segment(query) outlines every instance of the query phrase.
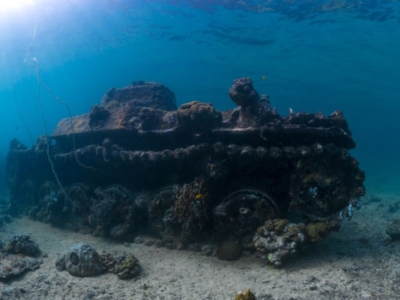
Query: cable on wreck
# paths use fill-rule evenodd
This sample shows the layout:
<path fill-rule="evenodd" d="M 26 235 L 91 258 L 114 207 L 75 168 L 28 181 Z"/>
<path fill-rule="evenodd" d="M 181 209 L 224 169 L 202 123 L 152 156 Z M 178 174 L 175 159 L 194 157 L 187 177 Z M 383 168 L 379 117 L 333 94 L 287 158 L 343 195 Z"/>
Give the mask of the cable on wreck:
<path fill-rule="evenodd" d="M 29 127 L 25 121 L 25 120 L 22 115 L 19 104 L 19 101 L 16 95 L 15 87 L 14 85 L 13 92 L 14 100 L 16 107 L 17 112 L 20 119 L 24 125 L 25 128 L 31 140 L 31 144 L 34 145 L 34 140 L 32 135 L 29 129 Z"/>
<path fill-rule="evenodd" d="M 72 115 L 68 104 L 55 95 L 53 91 L 42 79 L 40 73 L 40 65 L 38 60 L 36 57 L 32 57 L 31 54 L 33 44 L 36 37 L 37 28 L 37 24 L 35 24 L 33 35 L 27 51 L 24 63 L 31 67 L 35 72 L 37 80 L 37 100 L 40 111 L 44 129 L 44 133 L 45 137 L 44 141 L 46 145 L 46 149 L 47 159 L 50 165 L 52 172 L 59 187 L 66 199 L 72 203 L 67 194 L 61 183 L 58 175 L 55 169 L 54 164 L 51 158 L 50 153 L 50 146 L 49 142 L 50 138 L 47 134 L 47 126 L 44 114 L 40 94 L 41 96 L 41 89 L 42 85 L 44 88 L 57 102 L 65 107 L 68 113 L 68 117 L 71 130 L 72 134 L 73 148 L 73 153 L 76 161 L 78 165 L 84 168 L 88 169 L 92 169 L 97 171 L 101 171 L 91 166 L 87 166 L 81 163 L 77 155 L 76 147 L 75 132 L 72 120 Z"/>

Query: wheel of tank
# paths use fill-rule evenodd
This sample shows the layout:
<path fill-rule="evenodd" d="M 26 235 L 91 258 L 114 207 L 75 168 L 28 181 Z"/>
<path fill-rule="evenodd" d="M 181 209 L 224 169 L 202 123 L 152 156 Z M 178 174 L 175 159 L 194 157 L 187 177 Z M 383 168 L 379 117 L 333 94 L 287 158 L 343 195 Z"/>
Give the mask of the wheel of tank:
<path fill-rule="evenodd" d="M 36 195 L 37 189 L 36 191 L 36 186 L 32 180 L 28 179 L 24 181 L 23 181 L 18 190 L 18 201 L 21 205 L 26 207 L 33 206 L 37 204 Z"/>
<path fill-rule="evenodd" d="M 258 227 L 263 225 L 267 220 L 279 218 L 279 209 L 275 202 L 266 192 L 256 189 L 250 188 L 236 191 L 227 196 L 218 206 L 214 208 L 213 212 L 215 228 L 218 234 L 225 235 L 232 235 L 236 237 L 243 237 L 249 234 L 253 235 Z"/>
<path fill-rule="evenodd" d="M 90 210 L 92 205 L 90 195 L 90 188 L 83 183 L 75 183 L 68 187 L 66 192 L 69 200 L 69 205 L 71 208 L 71 212 L 75 220 L 78 217 L 86 219 L 90 213 Z"/>
<path fill-rule="evenodd" d="M 58 186 L 54 182 L 46 181 L 41 186 L 39 190 L 39 201 L 38 205 L 35 209 L 30 212 L 31 216 L 37 219 L 46 223 L 51 223 L 54 225 L 58 225 L 62 226 L 64 224 L 67 213 L 66 199 L 64 194 L 66 190 L 60 190 Z"/>
<path fill-rule="evenodd" d="M 290 189 L 291 202 L 290 205 L 292 209 L 297 209 L 310 220 L 315 221 L 326 221 L 334 218 L 354 200 L 364 195 L 365 191 L 363 184 L 364 178 L 364 173 L 358 169 L 358 164 L 356 160 L 348 155 L 343 155 L 338 151 L 333 154 L 327 154 L 317 157 L 312 157 L 299 160 L 295 170 L 291 178 Z"/>
<path fill-rule="evenodd" d="M 57 203 L 59 199 L 57 198 L 59 189 L 57 185 L 53 182 L 49 181 L 45 181 L 41 186 L 39 190 L 39 205 L 40 207 L 44 206 L 48 203 Z"/>
<path fill-rule="evenodd" d="M 102 187 L 96 188 L 94 192 L 98 199 L 100 200 L 104 200 L 115 201 L 118 203 L 123 203 L 130 202 L 133 200 L 133 196 L 130 190 L 122 185 L 114 184 L 103 188 Z"/>
<path fill-rule="evenodd" d="M 133 228 L 135 225 L 135 215 L 134 198 L 129 189 L 121 185 L 114 184 L 104 188 L 98 187 L 94 192 L 97 198 L 93 206 L 89 219 L 89 224 L 94 227 L 98 231 L 95 235 L 109 235 L 114 238 L 121 239 L 125 237 Z"/>
<path fill-rule="evenodd" d="M 164 188 L 157 191 L 152 200 L 149 206 L 149 225 L 156 233 L 161 234 L 165 231 L 166 223 L 173 220 L 169 220 L 171 216 L 170 210 L 173 209 L 176 199 L 176 194 L 173 186 L 169 186 Z"/>

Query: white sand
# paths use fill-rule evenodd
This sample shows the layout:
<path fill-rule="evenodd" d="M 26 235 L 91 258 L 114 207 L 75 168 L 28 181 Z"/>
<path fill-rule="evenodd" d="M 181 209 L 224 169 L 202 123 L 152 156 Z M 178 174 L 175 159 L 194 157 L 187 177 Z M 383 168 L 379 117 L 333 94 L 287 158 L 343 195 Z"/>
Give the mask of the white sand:
<path fill-rule="evenodd" d="M 395 213 L 388 213 L 388 203 L 400 197 L 380 195 L 384 202 L 365 205 L 350 222 L 345 222 L 340 232 L 331 234 L 326 240 L 319 244 L 308 248 L 306 252 L 280 269 L 267 266 L 261 261 L 253 256 L 245 256 L 234 262 L 221 261 L 214 257 L 207 257 L 198 252 L 170 250 L 164 248 L 148 247 L 141 244 L 119 244 L 113 241 L 54 228 L 49 225 L 23 218 L 15 219 L 13 223 L 3 225 L 0 229 L 0 239 L 4 239 L 11 234 L 27 234 L 38 243 L 45 257 L 40 269 L 25 273 L 22 277 L 10 282 L 0 282 L 0 299 L 152 299 L 234 299 L 236 292 L 248 288 L 256 294 L 257 300 L 268 299 L 400 299 L 400 243 L 392 243 L 388 246 L 384 245 L 386 225 L 392 220 L 400 217 L 400 210 Z M 115 250 L 132 251 L 139 260 L 142 267 L 142 274 L 136 279 L 123 281 L 113 274 L 106 274 L 95 277 L 81 278 L 71 276 L 66 271 L 60 272 L 55 269 L 55 262 L 59 254 L 63 253 L 76 242 L 86 242 L 93 246 L 98 252 Z M 361 243 L 360 238 L 367 238 L 369 243 Z"/>

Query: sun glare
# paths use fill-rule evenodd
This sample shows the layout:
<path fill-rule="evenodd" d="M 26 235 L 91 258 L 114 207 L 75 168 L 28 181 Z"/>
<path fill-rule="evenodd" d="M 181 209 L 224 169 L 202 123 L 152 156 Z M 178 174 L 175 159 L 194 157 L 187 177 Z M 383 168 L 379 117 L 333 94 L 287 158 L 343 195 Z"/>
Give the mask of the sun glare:
<path fill-rule="evenodd" d="M 0 12 L 5 12 L 7 11 L 21 9 L 27 6 L 35 4 L 33 0 L 0 0 Z"/>

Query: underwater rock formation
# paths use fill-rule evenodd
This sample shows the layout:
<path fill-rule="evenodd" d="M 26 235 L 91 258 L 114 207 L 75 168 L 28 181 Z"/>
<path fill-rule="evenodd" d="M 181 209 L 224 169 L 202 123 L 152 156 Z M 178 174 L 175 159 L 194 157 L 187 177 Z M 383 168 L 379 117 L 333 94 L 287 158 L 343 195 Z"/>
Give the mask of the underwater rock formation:
<path fill-rule="evenodd" d="M 267 262 L 276 266 L 279 266 L 286 260 L 297 255 L 306 241 L 304 231 L 304 224 L 293 224 L 285 219 L 275 219 L 266 221 L 264 226 L 260 227 L 257 231 L 254 238 L 254 245 L 257 249 L 259 257 Z"/>
<path fill-rule="evenodd" d="M 17 255 L 13 255 L 7 254 L 0 252 L 0 280 L 8 280 L 12 278 L 17 277 L 28 271 L 32 271 L 37 270 L 40 266 L 42 261 L 31 257 L 24 257 Z"/>
<path fill-rule="evenodd" d="M 259 101 L 259 97 L 260 97 L 256 90 L 254 89 L 253 84 L 250 78 L 240 78 L 242 79 L 235 80 L 233 86 L 231 87 L 229 91 L 229 95 L 233 102 L 237 105 L 242 107 L 243 108 L 254 105 Z"/>
<path fill-rule="evenodd" d="M 169 111 L 176 110 L 176 105 L 175 94 L 163 84 L 153 82 L 135 81 L 129 86 L 119 89 L 113 88 L 105 94 L 101 101 L 101 106 L 107 109 L 110 108 L 122 106 L 132 106 L 154 108 Z"/>
<path fill-rule="evenodd" d="M 6 253 L 15 254 L 25 255 L 34 257 L 40 253 L 39 247 L 29 236 L 25 235 L 22 235 L 16 234 L 11 236 L 4 242 L 3 249 Z"/>
<path fill-rule="evenodd" d="M 205 241 L 217 244 L 232 241 L 244 247 L 251 247 L 255 234 L 259 239 L 271 236 L 272 244 L 282 237 L 274 230 L 266 229 L 261 235 L 256 232 L 265 222 L 285 217 L 289 209 L 302 215 L 307 226 L 300 230 L 300 225 L 286 225 L 290 233 L 296 227 L 310 244 L 327 237 L 330 231 L 339 229 L 343 221 L 351 219 L 355 210 L 361 207 L 360 197 L 365 193 L 363 182 L 366 177 L 348 151 L 356 146 L 346 121 L 339 110 L 326 117 L 320 113 L 291 113 L 286 117 L 279 115 L 267 97 L 256 92 L 250 77 L 235 80 L 229 92 L 230 98 L 237 107 L 227 111 L 219 111 L 210 104 L 195 101 L 176 107 L 175 95 L 165 85 L 138 81 L 127 87 L 108 91 L 99 105 L 93 107 L 90 113 L 61 120 L 50 137 L 41 136 L 33 147 L 29 149 L 16 140 L 11 141 L 6 166 L 7 178 L 11 193 L 8 212 L 13 215 L 27 214 L 33 219 L 74 230 L 131 242 L 140 234 L 149 234 L 159 239 L 155 244 L 171 248 L 198 248 L 196 243 Z M 287 254 L 268 253 L 274 256 L 273 262 L 277 265 L 293 254 L 291 249 Z M 273 246 L 259 242 L 258 249 Z M 49 163 L 49 159 L 54 163 L 54 171 Z"/>
<path fill-rule="evenodd" d="M 100 256 L 95 249 L 93 249 L 90 245 L 83 243 L 77 243 L 70 248 L 64 255 L 57 259 L 56 264 L 56 268 L 60 271 L 67 270 L 71 275 L 81 277 L 85 277 L 94 276 L 103 273 L 104 271 L 101 264 Z"/>
<path fill-rule="evenodd" d="M 193 132 L 203 132 L 208 131 L 221 125 L 222 123 L 222 114 L 214 109 L 213 105 L 206 103 L 201 103 L 197 101 L 193 101 L 188 103 L 182 104 L 177 111 L 177 118 L 179 126 L 185 130 L 189 130 Z"/>
<path fill-rule="evenodd" d="M 4 242 L 0 240 L 0 280 L 7 280 L 20 275 L 27 271 L 31 271 L 35 270 L 39 268 L 42 261 L 39 259 L 34 258 L 34 256 L 37 256 L 40 252 L 38 245 L 27 235 L 22 235 L 16 234 L 11 236 Z"/>
<path fill-rule="evenodd" d="M 319 222 L 313 223 L 311 222 L 306 225 L 304 229 L 304 232 L 306 236 L 307 241 L 311 243 L 315 243 L 319 242 L 323 239 L 328 236 L 329 232 L 329 226 L 328 224 L 323 222 Z"/>
<path fill-rule="evenodd" d="M 112 273 L 116 274 L 119 278 L 124 280 L 134 278 L 139 274 L 141 270 L 138 259 L 131 253 L 107 253 L 105 252 L 101 254 L 101 263 L 104 269 Z"/>
<path fill-rule="evenodd" d="M 55 265 L 58 271 L 62 271 L 67 270 L 72 276 L 85 277 L 95 276 L 107 272 L 117 274 L 120 279 L 129 279 L 135 277 L 139 274 L 141 269 L 138 261 L 134 255 L 130 253 L 110 253 L 104 252 L 100 255 L 96 250 L 89 245 L 84 243 L 77 243 L 71 247 L 65 254 L 58 258 Z"/>

